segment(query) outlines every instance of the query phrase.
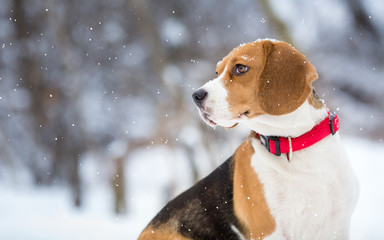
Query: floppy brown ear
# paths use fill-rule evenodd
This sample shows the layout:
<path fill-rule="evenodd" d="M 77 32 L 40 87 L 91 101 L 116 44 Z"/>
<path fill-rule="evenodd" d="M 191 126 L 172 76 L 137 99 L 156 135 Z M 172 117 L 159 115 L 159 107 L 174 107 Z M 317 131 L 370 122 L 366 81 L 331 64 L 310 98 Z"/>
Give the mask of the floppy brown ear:
<path fill-rule="evenodd" d="M 280 115 L 289 113 L 295 110 L 305 102 L 312 90 L 312 82 L 318 78 L 315 67 L 306 59 L 304 55 L 299 52 L 288 44 L 284 42 L 276 42 L 266 41 L 263 43 L 264 59 L 263 67 L 259 76 L 259 88 L 258 96 L 260 107 L 267 113 L 273 115 Z"/>

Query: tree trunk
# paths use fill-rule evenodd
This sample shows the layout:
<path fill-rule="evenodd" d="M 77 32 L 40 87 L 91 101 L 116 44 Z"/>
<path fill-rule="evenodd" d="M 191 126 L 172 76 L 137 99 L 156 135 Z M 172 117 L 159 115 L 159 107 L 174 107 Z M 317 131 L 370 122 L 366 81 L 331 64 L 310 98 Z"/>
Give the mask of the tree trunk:
<path fill-rule="evenodd" d="M 115 170 L 111 180 L 112 187 L 114 194 L 114 212 L 117 214 L 124 214 L 127 212 L 126 199 L 125 187 L 126 187 L 125 183 L 125 179 L 124 162 L 125 155 L 123 156 L 118 158 L 114 160 Z"/>
<path fill-rule="evenodd" d="M 270 26 L 271 24 L 275 30 L 277 34 L 281 39 L 279 40 L 282 40 L 294 46 L 294 42 L 288 29 L 285 23 L 276 15 L 271 6 L 269 1 L 267 0 L 256 0 L 256 1 L 261 3 L 270 22 Z"/>
<path fill-rule="evenodd" d="M 32 133 L 37 145 L 44 146 L 44 141 L 39 133 L 41 126 L 45 126 L 46 121 L 46 117 L 44 109 L 44 97 L 42 93 L 45 91 L 45 86 L 43 82 L 43 72 L 38 68 L 38 63 L 30 49 L 28 48 L 27 41 L 29 37 L 35 34 L 38 29 L 26 19 L 26 13 L 24 9 L 24 0 L 13 0 L 14 8 L 14 15 L 16 27 L 16 37 L 17 35 L 16 47 L 21 49 L 17 69 L 19 69 L 19 78 L 21 81 L 22 85 L 31 95 L 30 114 L 27 114 L 34 117 L 30 120 L 32 129 L 30 129 Z M 32 169 L 32 173 L 37 184 L 41 183 L 45 177 L 43 170 L 38 168 L 35 156 L 30 156 L 28 163 Z"/>

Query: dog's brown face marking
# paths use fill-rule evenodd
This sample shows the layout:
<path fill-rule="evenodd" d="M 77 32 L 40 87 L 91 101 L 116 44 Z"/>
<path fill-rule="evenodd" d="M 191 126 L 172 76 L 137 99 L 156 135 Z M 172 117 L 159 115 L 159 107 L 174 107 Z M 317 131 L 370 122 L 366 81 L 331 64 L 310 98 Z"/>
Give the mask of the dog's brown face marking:
<path fill-rule="evenodd" d="M 275 42 L 267 40 L 263 40 L 246 44 L 238 47 L 231 51 L 217 66 L 217 71 L 219 75 L 226 71 L 222 80 L 228 93 L 227 99 L 230 111 L 232 115 L 241 117 L 243 115 L 248 118 L 252 118 L 265 113 L 272 115 L 280 115 L 289 113 L 295 110 L 305 102 L 310 95 L 312 88 L 312 82 L 318 77 L 314 66 L 299 52 L 288 44 L 283 42 Z M 236 66 L 242 66 L 246 67 L 246 71 L 240 74 L 235 74 Z"/>
<path fill-rule="evenodd" d="M 221 81 L 224 81 L 224 85 L 227 90 L 228 94 L 227 100 L 229 104 L 229 109 L 233 116 L 238 116 L 244 113 L 248 117 L 257 116 L 263 112 L 258 103 L 257 96 L 258 85 L 255 76 L 259 75 L 263 65 L 263 55 L 261 45 L 254 43 L 250 43 L 236 48 L 225 57 L 222 62 L 218 64 L 217 71 L 220 76 L 226 68 L 225 78 Z M 248 68 L 246 72 L 242 74 L 234 74 L 236 66 L 245 66 Z"/>

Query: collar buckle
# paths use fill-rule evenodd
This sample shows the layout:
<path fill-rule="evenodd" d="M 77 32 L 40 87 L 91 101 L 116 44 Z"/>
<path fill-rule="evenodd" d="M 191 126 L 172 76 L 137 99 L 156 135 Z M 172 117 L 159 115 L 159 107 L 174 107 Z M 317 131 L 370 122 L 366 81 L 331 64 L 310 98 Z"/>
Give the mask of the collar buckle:
<path fill-rule="evenodd" d="M 271 150 L 270 146 L 269 141 L 270 140 L 274 142 L 275 149 L 275 153 L 273 153 L 274 155 L 279 156 L 281 155 L 280 146 L 280 139 L 278 137 L 272 136 L 266 136 L 259 134 L 261 144 L 265 146 L 268 151 L 272 153 Z"/>

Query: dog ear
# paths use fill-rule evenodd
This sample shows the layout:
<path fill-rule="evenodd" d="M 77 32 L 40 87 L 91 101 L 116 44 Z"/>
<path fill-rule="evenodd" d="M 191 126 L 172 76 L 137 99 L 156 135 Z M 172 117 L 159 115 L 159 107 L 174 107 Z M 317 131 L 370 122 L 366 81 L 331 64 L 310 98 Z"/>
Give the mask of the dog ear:
<path fill-rule="evenodd" d="M 312 90 L 312 82 L 318 78 L 315 67 L 305 58 L 305 56 L 285 42 L 273 42 L 266 40 L 268 41 L 263 42 L 264 60 L 262 69 L 259 76 L 258 98 L 260 106 L 266 113 L 273 115 L 280 115 L 289 113 L 295 110 L 305 102 Z"/>

